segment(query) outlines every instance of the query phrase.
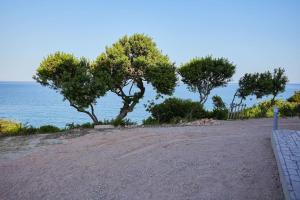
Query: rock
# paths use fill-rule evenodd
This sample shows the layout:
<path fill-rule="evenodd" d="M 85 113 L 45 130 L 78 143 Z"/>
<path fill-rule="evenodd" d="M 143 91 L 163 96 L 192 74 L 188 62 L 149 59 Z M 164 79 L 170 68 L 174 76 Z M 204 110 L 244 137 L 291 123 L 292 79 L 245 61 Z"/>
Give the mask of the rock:
<path fill-rule="evenodd" d="M 208 118 L 204 119 L 203 119 L 190 122 L 185 123 L 181 123 L 181 125 L 192 126 L 201 126 L 212 125 L 216 125 L 221 124 L 215 120 L 211 119 L 206 119 Z"/>
<path fill-rule="evenodd" d="M 115 127 L 112 125 L 96 125 L 95 124 L 94 129 L 111 129 Z"/>

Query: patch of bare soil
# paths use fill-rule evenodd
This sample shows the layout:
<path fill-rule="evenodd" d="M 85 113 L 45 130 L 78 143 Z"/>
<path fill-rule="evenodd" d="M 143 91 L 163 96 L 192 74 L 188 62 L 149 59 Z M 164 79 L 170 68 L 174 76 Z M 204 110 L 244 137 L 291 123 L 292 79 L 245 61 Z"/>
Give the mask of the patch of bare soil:
<path fill-rule="evenodd" d="M 272 119 L 253 119 L 255 120 L 231 121 L 224 121 L 218 125 L 200 126 L 196 124 L 187 126 L 175 127 L 156 127 L 100 130 L 79 130 L 73 134 L 57 135 L 48 135 L 22 136 L 0 139 L 0 199 L 6 200 L 75 199 L 127 199 L 131 200 L 140 199 L 232 199 L 283 199 L 276 163 L 270 142 Z M 280 124 L 281 128 L 300 129 L 300 121 L 297 117 L 288 119 L 281 119 Z"/>

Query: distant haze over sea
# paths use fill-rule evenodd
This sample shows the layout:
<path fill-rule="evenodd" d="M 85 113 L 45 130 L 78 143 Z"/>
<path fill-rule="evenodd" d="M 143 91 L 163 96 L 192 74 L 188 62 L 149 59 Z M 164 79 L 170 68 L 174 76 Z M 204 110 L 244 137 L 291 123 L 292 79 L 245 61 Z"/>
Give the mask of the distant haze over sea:
<path fill-rule="evenodd" d="M 80 123 L 90 122 L 89 117 L 82 113 L 77 112 L 74 108 L 70 107 L 67 101 L 63 102 L 63 96 L 48 88 L 40 85 L 34 82 L 0 82 L 0 118 L 6 118 L 29 124 L 34 126 L 38 126 L 48 124 L 52 124 L 63 128 L 68 123 Z M 121 106 L 121 99 L 112 93 L 108 93 L 104 98 L 99 99 L 96 108 L 97 115 L 101 120 L 114 118 L 118 113 Z M 154 99 L 155 93 L 149 85 L 147 85 L 145 95 L 141 102 L 137 105 L 133 112 L 128 115 L 128 118 L 139 123 L 150 115 L 145 109 L 144 104 L 146 104 L 148 100 Z M 212 109 L 211 97 L 214 95 L 219 95 L 227 105 L 231 102 L 233 95 L 239 85 L 235 83 L 231 83 L 227 86 L 214 89 L 211 94 L 208 101 L 204 106 L 208 109 Z M 193 93 L 188 90 L 185 85 L 181 84 L 176 87 L 174 96 L 186 99 L 191 99 L 195 101 L 199 101 L 198 93 Z M 286 91 L 278 96 L 278 98 L 285 99 L 291 96 L 295 91 L 300 90 L 300 84 L 288 84 L 286 87 Z M 248 107 L 258 102 L 255 98 L 248 98 L 246 102 Z"/>

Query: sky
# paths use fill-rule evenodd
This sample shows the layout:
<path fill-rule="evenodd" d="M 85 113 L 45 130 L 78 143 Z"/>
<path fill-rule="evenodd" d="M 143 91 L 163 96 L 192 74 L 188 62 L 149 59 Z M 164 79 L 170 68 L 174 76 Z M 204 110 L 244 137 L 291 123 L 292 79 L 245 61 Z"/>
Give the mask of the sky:
<path fill-rule="evenodd" d="M 95 59 L 105 48 L 118 40 L 122 36 L 137 33 L 144 33 L 153 38 L 160 50 L 179 66 L 194 57 L 200 57 L 210 55 L 217 57 L 226 57 L 237 66 L 236 73 L 233 77 L 232 82 L 237 82 L 244 73 L 261 72 L 279 67 L 285 67 L 290 83 L 300 83 L 300 1 L 282 0 L 253 0 L 249 1 L 219 0 L 111 0 L 102 1 L 81 0 L 0 0 L 0 81 L 33 81 L 32 77 L 43 58 L 56 51 L 63 51 L 79 57 L 84 56 L 91 60 Z"/>

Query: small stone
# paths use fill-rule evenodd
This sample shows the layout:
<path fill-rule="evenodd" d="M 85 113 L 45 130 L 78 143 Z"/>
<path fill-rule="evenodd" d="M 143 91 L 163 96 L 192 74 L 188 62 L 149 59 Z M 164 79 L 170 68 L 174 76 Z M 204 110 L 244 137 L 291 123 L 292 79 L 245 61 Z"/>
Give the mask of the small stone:
<path fill-rule="evenodd" d="M 96 125 L 95 124 L 94 129 L 111 129 L 115 127 L 112 125 Z"/>

